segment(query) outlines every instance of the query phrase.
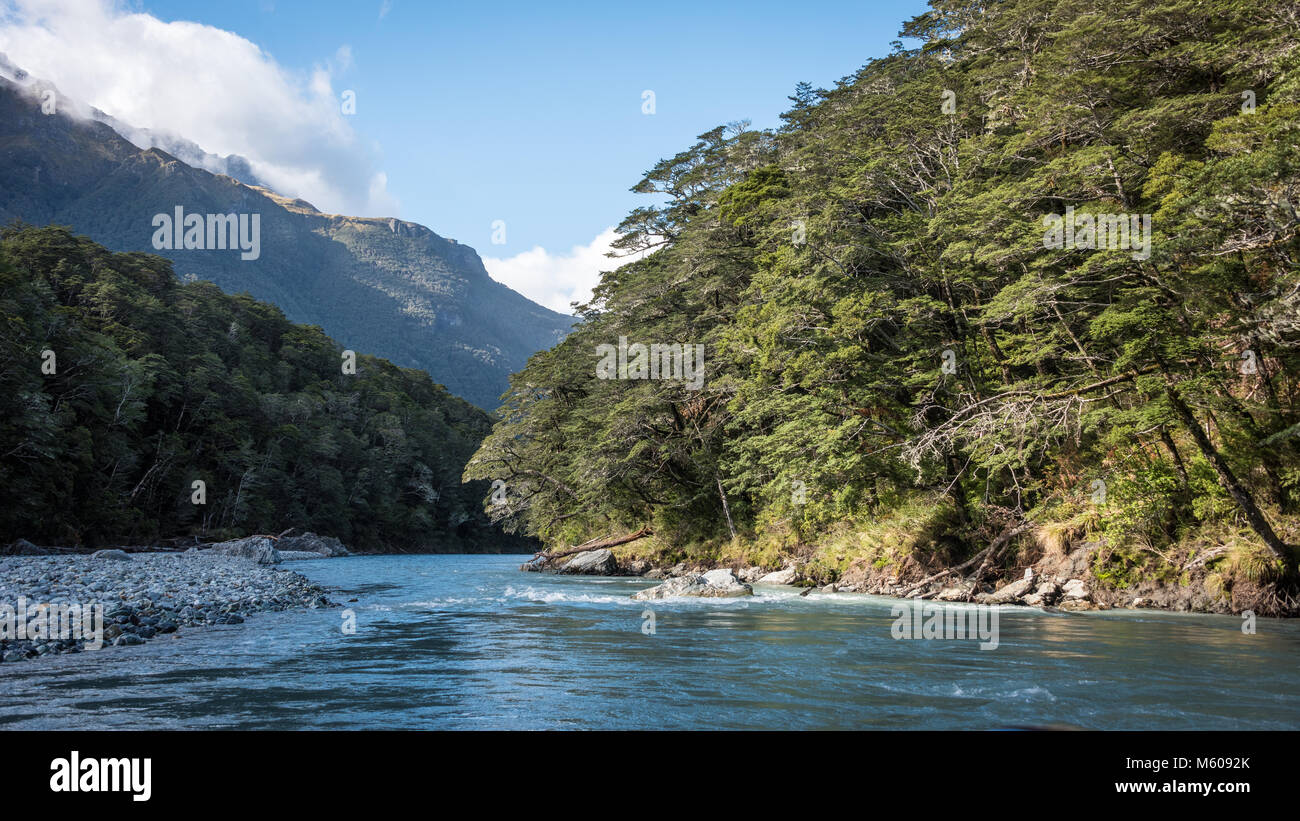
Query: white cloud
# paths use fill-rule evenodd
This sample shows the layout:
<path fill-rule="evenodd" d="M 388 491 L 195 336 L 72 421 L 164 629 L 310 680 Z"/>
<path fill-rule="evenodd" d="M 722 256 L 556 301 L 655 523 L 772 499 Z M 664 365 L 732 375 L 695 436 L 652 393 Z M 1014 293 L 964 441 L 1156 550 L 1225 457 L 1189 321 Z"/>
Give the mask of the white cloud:
<path fill-rule="evenodd" d="M 609 258 L 605 256 L 617 236 L 614 227 L 603 230 L 590 244 L 573 246 L 568 253 L 550 253 L 540 245 L 510 258 L 484 258 L 483 262 L 491 277 L 538 303 L 565 314 L 572 313 L 570 302 L 586 303 L 590 298 L 592 290 L 599 282 L 601 272 L 615 269 L 636 257 Z"/>
<path fill-rule="evenodd" d="M 309 72 L 294 72 L 280 65 L 254 43 L 231 32 L 192 22 L 165 22 L 149 14 L 132 12 L 112 0 L 0 0 L 0 51 L 32 75 L 54 83 L 62 94 L 85 102 L 130 125 L 182 137 L 217 155 L 238 154 L 248 159 L 255 174 L 282 194 L 305 198 L 323 211 L 370 216 L 401 216 L 372 151 L 359 139 L 342 113 L 336 81 L 352 66 L 351 50 L 346 44 Z"/>

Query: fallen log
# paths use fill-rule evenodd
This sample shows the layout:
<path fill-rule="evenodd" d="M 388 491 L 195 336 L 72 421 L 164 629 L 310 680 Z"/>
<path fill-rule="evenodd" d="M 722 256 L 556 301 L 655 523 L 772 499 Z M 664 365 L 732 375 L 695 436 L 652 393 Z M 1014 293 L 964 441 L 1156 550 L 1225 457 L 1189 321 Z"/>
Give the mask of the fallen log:
<path fill-rule="evenodd" d="M 541 559 L 543 562 L 593 550 L 618 546 L 653 534 L 649 527 L 643 527 L 634 533 L 616 537 L 597 538 L 567 550 L 554 553 L 549 553 L 545 550 L 538 552 L 533 556 L 533 560 Z"/>
<path fill-rule="evenodd" d="M 991 565 L 995 562 L 1000 561 L 1002 556 L 1014 537 L 1031 528 L 1031 524 L 1025 523 L 1016 528 L 1007 530 L 990 545 L 989 551 L 970 581 L 970 589 L 966 596 L 967 601 L 973 601 L 984 576 Z"/>
<path fill-rule="evenodd" d="M 897 594 L 901 598 L 911 597 L 913 593 L 922 588 L 956 573 L 960 573 L 980 560 L 988 556 L 990 560 L 994 558 L 988 554 L 1002 547 L 1013 538 L 1032 526 L 1027 523 L 1014 528 L 1006 530 L 988 546 L 960 565 L 946 569 L 925 578 L 909 586 Z M 976 578 L 977 582 L 990 562 L 986 561 L 980 568 Z"/>

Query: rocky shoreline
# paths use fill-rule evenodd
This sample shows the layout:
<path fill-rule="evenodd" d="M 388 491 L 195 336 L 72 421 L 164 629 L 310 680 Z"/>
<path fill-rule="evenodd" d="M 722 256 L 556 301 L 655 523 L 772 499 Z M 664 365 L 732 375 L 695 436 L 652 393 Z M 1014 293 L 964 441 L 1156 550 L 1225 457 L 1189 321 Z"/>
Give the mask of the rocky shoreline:
<path fill-rule="evenodd" d="M 324 589 L 298 573 L 276 568 L 278 562 L 350 555 L 337 540 L 308 534 L 284 538 L 256 536 L 179 551 L 144 548 L 136 552 L 114 549 L 79 554 L 69 549 L 42 548 L 20 540 L 0 554 L 0 663 L 8 664 L 49 655 L 140 644 L 166 636 L 177 637 L 182 629 L 222 624 L 239 624 L 252 613 L 335 606 Z"/>
<path fill-rule="evenodd" d="M 1128 608 L 1162 609 L 1180 612 L 1241 613 L 1268 595 L 1266 591 L 1237 591 L 1239 595 L 1213 597 L 1202 584 L 1149 579 L 1123 590 L 1100 584 L 1091 572 L 1092 555 L 1099 545 L 1084 543 L 1061 555 L 1045 556 L 1028 567 L 1013 569 L 1014 575 L 992 571 L 963 576 L 958 568 L 928 570 L 910 566 L 882 568 L 856 565 L 834 582 L 822 582 L 809 575 L 807 565 L 791 558 L 781 568 L 737 565 L 716 567 L 682 562 L 669 567 L 656 567 L 644 559 L 620 555 L 616 549 L 599 548 L 549 561 L 544 555 L 520 566 L 525 571 L 608 576 L 636 576 L 664 581 L 660 585 L 637 593 L 634 598 L 649 599 L 673 596 L 751 596 L 753 584 L 774 584 L 801 587 L 807 592 L 878 595 L 897 598 L 1039 608 L 1051 611 L 1083 611 Z M 1260 615 L 1294 615 L 1285 601 L 1279 606 L 1266 601 Z"/>

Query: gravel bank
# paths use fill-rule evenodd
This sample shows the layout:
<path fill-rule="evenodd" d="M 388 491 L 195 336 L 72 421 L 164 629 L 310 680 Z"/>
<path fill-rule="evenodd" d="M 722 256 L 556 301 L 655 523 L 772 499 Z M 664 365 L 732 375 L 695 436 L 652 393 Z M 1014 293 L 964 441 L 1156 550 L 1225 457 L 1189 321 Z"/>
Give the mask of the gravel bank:
<path fill-rule="evenodd" d="M 145 553 L 96 556 L 0 556 L 0 663 L 12 663 L 49 654 L 94 649 L 99 624 L 103 647 L 138 644 L 185 627 L 240 623 L 251 613 L 295 608 L 332 606 L 323 589 L 300 574 L 257 563 L 247 558 L 193 552 L 172 554 Z M 78 609 L 69 611 L 64 605 L 76 605 Z"/>

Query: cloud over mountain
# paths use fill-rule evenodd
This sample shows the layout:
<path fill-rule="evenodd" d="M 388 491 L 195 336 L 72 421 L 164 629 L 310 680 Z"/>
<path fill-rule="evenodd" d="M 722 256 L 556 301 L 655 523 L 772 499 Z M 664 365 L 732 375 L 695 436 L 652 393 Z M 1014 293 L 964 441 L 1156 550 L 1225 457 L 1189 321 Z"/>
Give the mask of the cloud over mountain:
<path fill-rule="evenodd" d="M 229 31 L 186 21 L 165 22 L 150 14 L 131 11 L 110 0 L 13 0 L 0 4 L 0 51 L 29 73 L 54 83 L 61 92 L 147 131 L 127 137 L 144 149 L 180 136 L 217 155 L 237 154 L 247 158 L 254 176 L 284 194 L 308 200 L 325 212 L 370 215 L 398 215 L 397 203 L 390 194 L 375 149 L 355 133 L 340 107 L 340 80 L 352 67 L 351 51 L 345 44 L 307 72 L 287 69 L 253 43 Z"/>

